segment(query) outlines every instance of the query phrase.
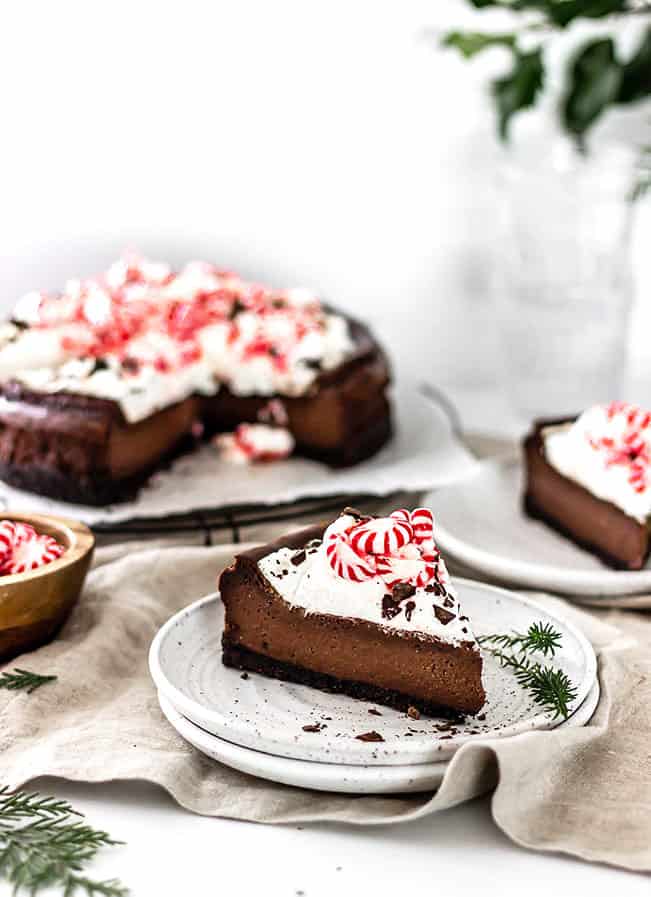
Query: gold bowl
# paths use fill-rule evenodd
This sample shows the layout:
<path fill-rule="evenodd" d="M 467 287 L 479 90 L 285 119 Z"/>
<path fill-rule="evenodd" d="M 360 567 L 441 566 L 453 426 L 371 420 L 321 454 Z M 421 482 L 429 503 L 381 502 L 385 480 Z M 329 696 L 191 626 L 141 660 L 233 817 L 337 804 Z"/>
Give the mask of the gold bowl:
<path fill-rule="evenodd" d="M 44 644 L 51 639 L 64 622 L 80 595 L 92 557 L 95 541 L 92 532 L 80 522 L 55 516 L 23 513 L 0 512 L 0 518 L 31 524 L 38 533 L 53 536 L 66 549 L 60 558 L 29 572 L 0 576 L 0 662 Z"/>

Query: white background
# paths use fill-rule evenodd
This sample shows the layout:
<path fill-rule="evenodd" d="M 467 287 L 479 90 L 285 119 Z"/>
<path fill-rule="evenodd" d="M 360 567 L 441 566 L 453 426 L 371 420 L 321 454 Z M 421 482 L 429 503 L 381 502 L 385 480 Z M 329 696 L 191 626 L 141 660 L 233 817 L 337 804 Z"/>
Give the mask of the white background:
<path fill-rule="evenodd" d="M 68 276 L 94 272 L 124 247 L 132 246 L 179 261 L 201 255 L 279 285 L 306 284 L 370 320 L 393 351 L 400 371 L 435 378 L 440 384 L 495 382 L 498 365 L 497 319 L 488 282 L 500 248 L 495 246 L 497 147 L 492 109 L 485 92 L 486 73 L 505 67 L 499 51 L 471 65 L 437 47 L 438 35 L 469 19 L 463 3 L 452 0 L 310 0 L 242 0 L 227 2 L 116 0 L 110 3 L 25 1 L 4 5 L 0 15 L 2 106 L 0 189 L 0 295 L 7 306 L 23 290 L 60 285 Z M 636 364 L 649 357 L 644 336 L 651 272 L 648 256 L 651 202 L 646 203 L 636 235 L 636 282 L 643 315 L 637 327 Z"/>
<path fill-rule="evenodd" d="M 0 18 L 1 143 L 0 150 L 0 300 L 7 309 L 18 294 L 33 287 L 55 287 L 69 276 L 93 272 L 126 246 L 178 261 L 200 255 L 279 285 L 305 283 L 370 320 L 392 350 L 399 370 L 465 388 L 497 383 L 497 321 L 488 284 L 496 255 L 494 174 L 499 155 L 489 103 L 482 88 L 490 62 L 471 67 L 436 49 L 436 33 L 467 19 L 463 5 L 445 0 L 382 3 L 357 0 L 239 2 L 36 2 L 4 3 Z M 431 893 L 547 894 L 554 892 L 648 894 L 644 877 L 523 851 L 508 842 L 491 823 L 486 800 L 425 821 L 391 829 L 273 828 L 192 817 L 146 786 L 71 786 L 49 781 L 41 787 L 73 799 L 97 825 L 128 841 L 128 846 L 104 853 L 97 873 L 121 877 L 137 895 L 242 894 L 297 895 Z M 648 255 L 651 209 L 640 209 L 635 239 L 637 303 L 633 362 L 640 371 L 651 370 L 646 338 L 651 270 Z"/>

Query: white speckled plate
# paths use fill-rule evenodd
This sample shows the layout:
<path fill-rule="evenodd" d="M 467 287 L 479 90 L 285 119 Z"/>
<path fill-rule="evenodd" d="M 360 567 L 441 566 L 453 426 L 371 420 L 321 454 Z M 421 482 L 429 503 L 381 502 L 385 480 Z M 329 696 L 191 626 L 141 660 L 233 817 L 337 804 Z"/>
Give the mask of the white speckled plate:
<path fill-rule="evenodd" d="M 418 792 L 435 790 L 440 784 L 450 761 L 405 765 L 378 766 L 374 765 L 347 765 L 290 759 L 239 746 L 211 734 L 188 720 L 165 698 L 159 693 L 159 702 L 163 713 L 182 738 L 208 756 L 244 773 L 288 785 L 340 793 L 373 794 Z M 600 694 L 599 683 L 596 679 L 586 699 L 573 715 L 557 728 L 584 726 L 589 722 L 597 706 Z"/>
<path fill-rule="evenodd" d="M 560 592 L 577 598 L 614 606 L 621 604 L 651 608 L 651 596 L 614 600 L 618 596 L 633 596 L 651 592 L 651 564 L 639 572 L 615 571 L 605 566 L 592 554 L 578 547 L 543 523 L 527 517 L 522 509 L 523 469 L 519 457 L 482 463 L 467 479 L 431 494 L 423 502 L 435 511 L 437 542 L 444 553 L 481 573 L 520 587 Z"/>
<path fill-rule="evenodd" d="M 224 609 L 217 595 L 211 595 L 182 610 L 163 626 L 152 643 L 149 659 L 151 674 L 159 690 L 187 719 L 214 735 L 240 745 L 284 757 L 329 763 L 359 765 L 399 765 L 434 762 L 450 756 L 460 745 L 472 739 L 502 737 L 536 729 L 550 728 L 559 724 L 542 711 L 517 684 L 512 674 L 486 654 L 483 677 L 488 699 L 481 716 L 456 723 L 424 717 L 417 721 L 388 708 L 253 674 L 243 678 L 240 672 L 224 667 L 220 659 Z M 570 710 L 575 711 L 584 701 L 596 678 L 596 659 L 588 640 L 575 628 L 529 600 L 508 591 L 465 580 L 456 580 L 461 603 L 477 634 L 526 629 L 535 619 L 551 623 L 563 633 L 563 645 L 554 662 L 562 667 L 577 686 L 577 698 Z M 357 737 L 372 731 L 380 734 L 384 741 L 362 741 Z M 319 732 L 305 731 L 304 726 L 320 726 Z"/>

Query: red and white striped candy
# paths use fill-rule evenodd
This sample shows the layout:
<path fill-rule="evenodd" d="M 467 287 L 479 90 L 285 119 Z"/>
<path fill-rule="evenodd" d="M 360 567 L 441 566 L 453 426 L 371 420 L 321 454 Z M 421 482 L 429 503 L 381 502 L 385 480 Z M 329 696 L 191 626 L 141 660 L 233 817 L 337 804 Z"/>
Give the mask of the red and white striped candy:
<path fill-rule="evenodd" d="M 431 510 L 424 508 L 418 508 L 411 512 L 411 523 L 414 533 L 413 540 L 417 545 L 429 540 L 433 540 L 433 516 Z"/>
<path fill-rule="evenodd" d="M 422 588 L 430 582 L 436 575 L 436 565 L 425 562 L 419 559 L 411 559 L 380 556 L 377 559 L 377 574 L 382 578 L 389 590 L 399 583 L 408 583 L 413 585 L 417 588 Z"/>
<path fill-rule="evenodd" d="M 326 556 L 331 567 L 337 575 L 349 581 L 360 582 L 373 578 L 375 574 L 375 565 L 372 558 L 365 558 L 359 554 L 349 542 L 347 533 L 333 533 L 326 536 Z"/>
<path fill-rule="evenodd" d="M 369 520 L 355 527 L 350 534 L 350 541 L 353 548 L 361 554 L 384 555 L 389 555 L 394 553 L 411 541 L 413 537 L 413 530 L 411 525 L 408 521 L 391 516 L 389 517 Z"/>
<path fill-rule="evenodd" d="M 63 547 L 53 538 L 47 535 L 39 535 L 35 533 L 34 537 L 25 537 L 15 545 L 9 557 L 3 562 L 1 570 L 2 574 L 17 574 L 36 569 L 57 559 L 63 554 Z"/>

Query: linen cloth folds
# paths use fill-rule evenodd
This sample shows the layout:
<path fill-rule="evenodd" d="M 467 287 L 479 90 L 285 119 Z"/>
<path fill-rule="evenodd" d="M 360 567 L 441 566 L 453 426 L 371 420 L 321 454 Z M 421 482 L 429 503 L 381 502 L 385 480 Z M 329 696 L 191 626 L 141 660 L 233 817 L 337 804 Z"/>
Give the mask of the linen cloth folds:
<path fill-rule="evenodd" d="M 195 813 L 269 823 L 333 821 L 355 824 L 395 824 L 440 811 L 494 788 L 492 811 L 497 825 L 518 844 L 541 850 L 559 851 L 636 870 L 651 870 L 651 620 L 637 612 L 583 610 L 552 596 L 536 595 L 536 599 L 581 627 L 598 652 L 602 697 L 588 727 L 526 733 L 516 737 L 464 745 L 453 758 L 437 793 L 391 796 L 357 796 L 322 793 L 276 784 L 239 773 L 205 757 L 181 739 L 161 714 L 147 664 L 148 647 L 159 626 L 184 605 L 214 590 L 218 573 L 229 563 L 238 546 L 143 547 L 133 543 L 99 549 L 82 598 L 56 641 L 9 664 L 59 676 L 57 681 L 31 694 L 0 690 L 0 781 L 14 789 L 44 774 L 76 781 L 145 780 L 162 786 L 180 805 Z"/>

